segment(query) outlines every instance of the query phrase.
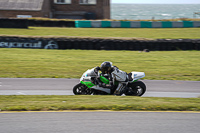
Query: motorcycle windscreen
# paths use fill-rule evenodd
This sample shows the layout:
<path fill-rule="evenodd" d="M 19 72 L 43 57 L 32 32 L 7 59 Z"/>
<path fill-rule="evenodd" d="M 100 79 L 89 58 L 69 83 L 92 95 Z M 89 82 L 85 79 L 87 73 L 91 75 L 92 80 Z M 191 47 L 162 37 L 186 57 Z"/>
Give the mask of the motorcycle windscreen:
<path fill-rule="evenodd" d="M 80 79 L 80 81 L 91 81 L 91 77 L 96 77 L 97 75 L 94 71 L 94 67 L 93 69 L 89 69 L 84 73 Z"/>
<path fill-rule="evenodd" d="M 93 69 L 89 69 L 84 73 L 86 77 L 96 77 L 97 75 L 94 71 L 94 67 Z"/>

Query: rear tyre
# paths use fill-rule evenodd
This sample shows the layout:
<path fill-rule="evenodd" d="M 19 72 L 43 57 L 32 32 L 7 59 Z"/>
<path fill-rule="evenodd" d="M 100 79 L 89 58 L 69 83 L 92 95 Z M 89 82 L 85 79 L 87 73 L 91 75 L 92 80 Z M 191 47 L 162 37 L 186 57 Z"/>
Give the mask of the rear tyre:
<path fill-rule="evenodd" d="M 91 89 L 84 85 L 80 83 L 76 85 L 75 87 L 74 85 L 73 92 L 75 95 L 91 95 L 93 93 Z"/>
<path fill-rule="evenodd" d="M 138 82 L 134 82 L 128 85 L 128 89 L 126 93 L 125 94 L 125 95 L 130 96 L 142 96 L 146 91 L 146 85 L 141 81 L 136 81 Z"/>

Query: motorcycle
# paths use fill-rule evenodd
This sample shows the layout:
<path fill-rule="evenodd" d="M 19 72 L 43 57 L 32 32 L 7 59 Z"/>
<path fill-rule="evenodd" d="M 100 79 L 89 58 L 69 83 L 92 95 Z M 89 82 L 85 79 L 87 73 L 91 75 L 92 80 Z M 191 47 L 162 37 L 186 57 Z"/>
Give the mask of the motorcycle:
<path fill-rule="evenodd" d="M 146 85 L 141 81 L 138 80 L 142 78 L 145 77 L 145 73 L 143 72 L 132 72 L 128 74 L 122 71 L 120 72 L 113 72 L 115 76 L 115 79 L 118 78 L 115 81 L 114 86 L 112 89 L 108 87 L 110 80 L 108 79 L 108 75 L 104 74 L 104 75 L 94 73 L 94 67 L 93 69 L 89 69 L 84 73 L 80 79 L 80 83 L 74 86 L 73 91 L 74 94 L 77 95 L 113 95 L 119 84 L 121 84 L 123 85 L 120 95 L 126 94 L 124 95 L 129 96 L 142 96 L 146 91 Z M 99 81 L 98 83 L 97 76 L 99 80 L 100 78 L 101 83 L 104 83 L 104 87 L 100 86 Z"/>

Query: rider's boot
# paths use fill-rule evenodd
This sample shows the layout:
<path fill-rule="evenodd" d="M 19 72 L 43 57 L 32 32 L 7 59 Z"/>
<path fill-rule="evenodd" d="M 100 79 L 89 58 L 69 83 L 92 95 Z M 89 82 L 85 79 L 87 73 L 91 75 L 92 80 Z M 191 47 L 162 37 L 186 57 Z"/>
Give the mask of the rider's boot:
<path fill-rule="evenodd" d="M 120 82 L 117 88 L 114 93 L 114 95 L 121 96 L 123 92 L 123 90 L 125 86 L 121 83 Z"/>

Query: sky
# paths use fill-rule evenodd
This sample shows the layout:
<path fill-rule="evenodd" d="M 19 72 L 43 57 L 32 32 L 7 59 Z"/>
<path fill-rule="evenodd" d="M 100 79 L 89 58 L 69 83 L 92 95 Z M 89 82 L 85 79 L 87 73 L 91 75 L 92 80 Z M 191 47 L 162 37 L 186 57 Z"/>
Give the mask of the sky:
<path fill-rule="evenodd" d="M 200 4 L 200 0 L 111 0 L 113 4 L 114 3 L 129 3 L 144 4 Z"/>

